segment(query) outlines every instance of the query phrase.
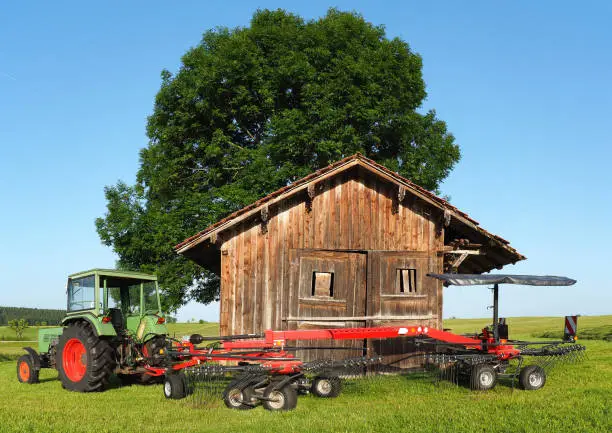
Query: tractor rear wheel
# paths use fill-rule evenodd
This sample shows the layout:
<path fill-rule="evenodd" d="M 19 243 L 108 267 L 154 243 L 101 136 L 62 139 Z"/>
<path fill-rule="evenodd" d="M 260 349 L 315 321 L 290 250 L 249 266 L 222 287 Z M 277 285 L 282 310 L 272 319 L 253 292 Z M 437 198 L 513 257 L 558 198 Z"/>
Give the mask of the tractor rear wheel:
<path fill-rule="evenodd" d="M 297 390 L 289 383 L 280 388 L 277 388 L 277 384 L 273 382 L 265 390 L 263 396 L 264 397 L 263 404 L 264 408 L 271 411 L 285 411 L 294 409 L 297 404 Z"/>
<path fill-rule="evenodd" d="M 546 374 L 543 368 L 537 365 L 530 365 L 523 368 L 520 373 L 519 378 L 519 384 L 522 389 L 527 390 L 537 390 L 543 387 L 546 381 Z"/>
<path fill-rule="evenodd" d="M 470 388 L 473 390 L 488 390 L 493 388 L 496 384 L 497 378 L 497 374 L 492 366 L 488 364 L 477 364 L 472 367 L 470 379 Z"/>
<path fill-rule="evenodd" d="M 336 397 L 340 394 L 342 387 L 341 379 L 337 376 L 333 375 L 322 375 L 316 377 L 313 381 L 311 391 L 315 396 L 323 398 L 332 398 Z"/>
<path fill-rule="evenodd" d="M 89 324 L 85 322 L 76 322 L 65 328 L 59 340 L 56 358 L 56 363 L 62 385 L 66 389 L 79 392 L 101 391 L 107 386 L 115 366 L 115 360 L 114 351 L 109 341 L 103 338 L 97 337 Z"/>
<path fill-rule="evenodd" d="M 17 376 L 19 381 L 23 383 L 33 384 L 39 382 L 39 370 L 35 369 L 30 355 L 23 355 L 18 359 L 17 366 Z"/>

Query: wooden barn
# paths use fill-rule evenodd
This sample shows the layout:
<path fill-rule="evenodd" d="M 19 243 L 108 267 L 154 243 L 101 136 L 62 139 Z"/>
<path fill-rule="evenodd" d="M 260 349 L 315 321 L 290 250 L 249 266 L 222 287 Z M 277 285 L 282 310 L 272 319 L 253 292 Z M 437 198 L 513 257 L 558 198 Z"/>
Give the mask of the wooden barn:
<path fill-rule="evenodd" d="M 301 329 L 305 328 L 379 326 L 402 323 L 442 327 L 442 283 L 425 275 L 430 272 L 484 273 L 524 259 L 507 241 L 481 228 L 476 221 L 444 200 L 364 156 L 356 154 L 326 167 L 273 193 L 225 218 L 176 246 L 177 252 L 220 275 L 221 279 L 220 308 L 221 335 L 262 332 L 266 329 Z M 342 342 L 346 350 L 334 351 L 336 357 L 382 354 L 397 360 L 411 349 L 397 339 L 393 344 L 378 342 Z M 298 354 L 306 359 L 331 356 L 326 349 L 315 349 Z"/>

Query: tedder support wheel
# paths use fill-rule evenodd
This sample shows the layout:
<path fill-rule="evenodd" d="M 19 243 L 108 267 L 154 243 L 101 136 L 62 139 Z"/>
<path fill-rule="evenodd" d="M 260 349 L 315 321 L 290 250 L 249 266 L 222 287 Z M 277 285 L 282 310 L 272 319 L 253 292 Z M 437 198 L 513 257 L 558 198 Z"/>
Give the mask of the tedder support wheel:
<path fill-rule="evenodd" d="M 521 369 L 519 377 L 519 384 L 522 389 L 527 390 L 537 390 L 543 387 L 546 381 L 546 374 L 543 368 L 537 365 L 530 365 Z"/>
<path fill-rule="evenodd" d="M 65 389 L 82 392 L 102 391 L 107 385 L 115 366 L 115 360 L 113 348 L 108 340 L 97 337 L 88 323 L 82 321 L 71 324 L 65 328 L 59 340 L 56 358 L 56 363 L 62 385 Z"/>
<path fill-rule="evenodd" d="M 340 394 L 342 387 L 341 379 L 337 376 L 333 375 L 322 375 L 316 377 L 313 381 L 311 388 L 311 391 L 315 396 L 323 398 L 332 398 L 336 397 Z"/>
<path fill-rule="evenodd" d="M 497 379 L 497 375 L 494 369 L 491 365 L 487 364 L 477 364 L 472 367 L 470 378 L 470 388 L 473 390 L 488 390 L 493 388 L 496 384 Z"/>
<path fill-rule="evenodd" d="M 297 391 L 289 382 L 280 388 L 277 388 L 277 383 L 272 383 L 264 390 L 263 399 L 264 397 L 263 404 L 264 408 L 271 411 L 282 411 L 291 410 L 295 408 L 297 404 Z"/>
<path fill-rule="evenodd" d="M 35 369 L 30 355 L 23 355 L 18 359 L 17 366 L 17 376 L 19 381 L 23 383 L 33 384 L 39 382 L 39 370 Z"/>
<path fill-rule="evenodd" d="M 257 393 L 254 387 L 264 387 L 267 381 L 265 376 L 238 376 L 228 384 L 223 393 L 223 400 L 226 406 L 231 409 L 244 410 L 254 409 L 260 400 L 256 397 Z"/>
<path fill-rule="evenodd" d="M 164 394 L 166 398 L 171 399 L 181 399 L 186 397 L 190 393 L 187 384 L 185 375 L 181 372 L 177 373 L 173 373 L 165 375 L 164 384 Z"/>

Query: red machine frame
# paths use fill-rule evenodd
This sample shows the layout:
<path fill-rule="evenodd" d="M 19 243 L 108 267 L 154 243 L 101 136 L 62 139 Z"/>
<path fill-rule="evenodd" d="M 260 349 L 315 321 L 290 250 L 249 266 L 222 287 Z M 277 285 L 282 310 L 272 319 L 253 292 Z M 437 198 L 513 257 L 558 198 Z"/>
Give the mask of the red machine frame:
<path fill-rule="evenodd" d="M 427 338 L 446 344 L 459 346 L 479 354 L 493 355 L 500 361 L 510 360 L 520 356 L 521 351 L 504 340 L 497 342 L 491 332 L 486 327 L 477 339 L 435 329 L 422 325 L 406 325 L 371 328 L 339 328 L 277 331 L 268 330 L 261 336 L 246 337 L 221 341 L 216 347 L 206 348 L 198 348 L 192 341 L 184 341 L 174 347 L 172 353 L 177 361 L 168 368 L 146 366 L 147 374 L 160 377 L 170 371 L 175 371 L 213 361 L 255 362 L 277 374 L 290 374 L 300 370 L 304 363 L 285 350 L 288 341 L 322 340 L 349 340 L 406 338 Z"/>

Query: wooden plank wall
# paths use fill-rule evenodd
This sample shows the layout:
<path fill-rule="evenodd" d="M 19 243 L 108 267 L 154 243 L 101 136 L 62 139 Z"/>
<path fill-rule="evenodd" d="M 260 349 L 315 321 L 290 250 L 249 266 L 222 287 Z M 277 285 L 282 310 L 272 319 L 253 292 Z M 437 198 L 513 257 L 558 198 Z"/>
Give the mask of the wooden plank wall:
<path fill-rule="evenodd" d="M 223 234 L 221 265 L 221 333 L 226 334 L 238 334 L 261 331 L 269 328 L 284 329 L 283 317 L 288 315 L 290 272 L 289 249 L 333 249 L 348 250 L 425 251 L 434 255 L 443 247 L 443 235 L 437 233 L 435 210 L 429 209 L 425 203 L 407 193 L 401 204 L 397 205 L 398 187 L 363 170 L 356 168 L 316 184 L 310 212 L 307 211 L 307 193 L 303 192 L 271 208 L 266 230 L 262 230 L 261 221 L 256 220 L 244 223 Z M 441 296 L 437 296 L 439 304 L 438 310 L 441 315 Z"/>

